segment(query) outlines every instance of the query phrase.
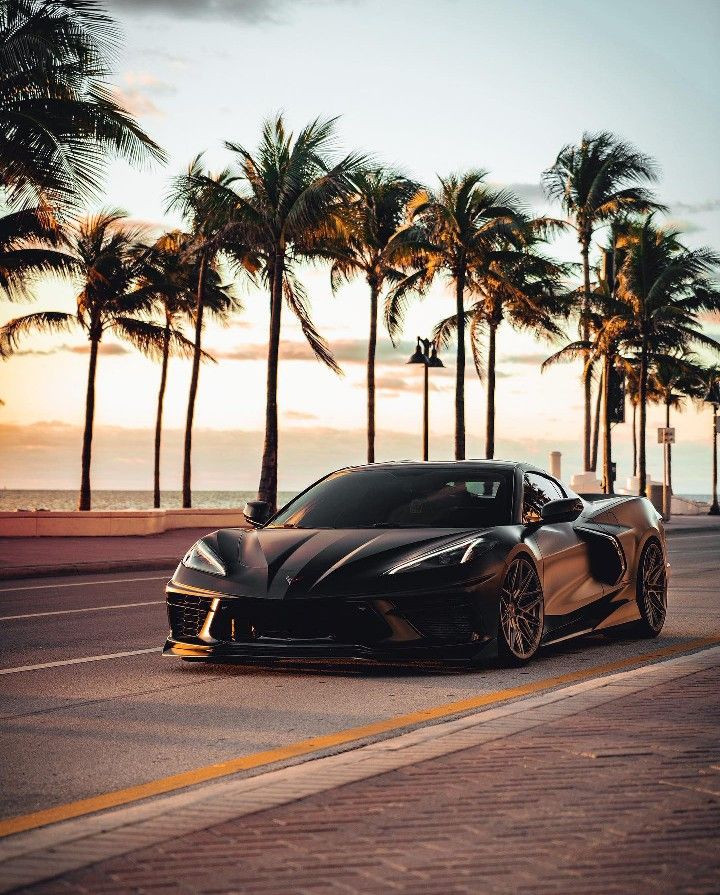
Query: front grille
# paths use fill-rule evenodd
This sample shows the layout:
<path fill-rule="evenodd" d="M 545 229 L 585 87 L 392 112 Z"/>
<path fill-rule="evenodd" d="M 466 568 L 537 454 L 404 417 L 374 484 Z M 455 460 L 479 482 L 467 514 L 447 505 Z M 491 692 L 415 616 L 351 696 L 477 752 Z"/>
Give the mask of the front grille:
<path fill-rule="evenodd" d="M 397 612 L 410 622 L 417 631 L 425 637 L 449 642 L 462 642 L 470 639 L 477 626 L 471 600 L 465 597 L 429 596 L 417 596 L 394 600 Z"/>
<path fill-rule="evenodd" d="M 348 602 L 335 599 L 294 600 L 290 601 L 249 599 L 245 600 L 228 601 L 222 605 L 212 629 L 213 636 L 237 642 L 247 642 L 261 638 L 301 640 L 329 640 L 340 643 L 369 644 L 383 639 L 389 635 L 388 626 L 369 604 Z"/>
<path fill-rule="evenodd" d="M 377 645 L 392 638 L 397 643 L 389 617 L 393 615 L 406 619 L 423 638 L 443 643 L 460 643 L 472 640 L 478 624 L 471 600 L 462 596 L 417 596 L 378 601 L 382 608 L 375 608 L 375 601 L 345 601 L 337 599 L 289 600 L 274 600 L 247 598 L 221 600 L 211 624 L 209 634 L 215 641 L 231 643 L 250 643 L 261 639 L 323 641 L 346 644 Z M 172 592 L 168 598 L 168 616 L 173 638 L 181 640 L 196 640 L 211 608 L 212 599 Z"/>
<path fill-rule="evenodd" d="M 173 638 L 180 639 L 197 638 L 212 604 L 212 599 L 174 593 L 169 595 L 167 608 L 169 622 Z"/>

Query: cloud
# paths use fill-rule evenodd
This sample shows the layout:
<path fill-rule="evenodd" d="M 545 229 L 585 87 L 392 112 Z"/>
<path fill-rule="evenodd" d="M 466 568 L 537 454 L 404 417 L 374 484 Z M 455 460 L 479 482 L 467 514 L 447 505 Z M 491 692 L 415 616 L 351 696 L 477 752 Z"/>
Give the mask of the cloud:
<path fill-rule="evenodd" d="M 553 351 L 549 349 L 547 353 L 534 353 L 523 355 L 517 355 L 501 356 L 500 363 L 502 364 L 525 365 L 541 365 Z"/>
<path fill-rule="evenodd" d="M 118 103 L 135 117 L 150 116 L 161 117 L 165 114 L 157 105 L 154 98 L 171 96 L 177 92 L 177 88 L 168 82 L 164 81 L 149 73 L 140 71 L 129 71 L 123 75 L 123 84 L 113 88 L 114 97 Z"/>
<path fill-rule="evenodd" d="M 195 0 L 151 0 L 111 0 L 111 6 L 119 13 L 125 13 L 171 15 L 178 18 L 197 19 L 221 19 L 226 22 L 234 22 L 249 25 L 268 23 L 282 24 L 286 21 L 288 12 L 294 12 L 300 7 L 329 6 L 333 0 L 253 0 L 206 0 L 202 2 Z M 357 2 L 357 0 L 340 0 L 345 3 Z"/>
<path fill-rule="evenodd" d="M 89 343 L 81 343 L 76 345 L 62 344 L 45 349 L 24 349 L 14 352 L 14 356 L 48 356 L 64 352 L 83 355 L 89 354 L 90 348 Z M 112 342 L 104 342 L 100 344 L 99 354 L 107 356 L 117 356 L 129 354 L 129 350 L 120 344 Z"/>
<path fill-rule="evenodd" d="M 548 201 L 544 194 L 541 183 L 513 182 L 515 183 L 499 184 L 499 185 L 514 192 L 520 199 L 529 204 L 534 205 L 547 205 Z"/>
<path fill-rule="evenodd" d="M 130 88 L 141 90 L 146 94 L 161 96 L 173 95 L 177 93 L 176 86 L 160 79 L 150 73 L 139 71 L 130 71 L 124 74 L 123 79 L 126 85 Z"/>
<path fill-rule="evenodd" d="M 237 348 L 229 349 L 221 349 L 207 348 L 208 352 L 218 360 L 248 361 L 267 360 L 268 347 L 267 343 L 259 342 L 257 343 L 245 343 Z M 306 361 L 315 359 L 313 354 L 307 343 L 296 341 L 282 341 L 280 348 L 281 359 L 285 361 L 294 360 Z"/>
<path fill-rule="evenodd" d="M 396 396 L 409 393 L 419 393 L 423 387 L 423 377 L 419 375 L 405 378 L 393 372 L 377 372 L 375 383 L 376 391 L 384 393 L 389 396 Z M 449 379 L 440 379 L 436 376 L 430 378 L 429 385 L 430 391 L 449 391 L 455 383 Z M 366 389 L 366 382 L 362 380 L 353 384 L 358 389 Z M 380 367 L 378 371 L 382 371 L 384 367 Z"/>
<path fill-rule="evenodd" d="M 365 363 L 367 358 L 367 339 L 340 339 L 330 341 L 330 347 L 338 363 Z M 268 347 L 266 342 L 244 343 L 234 349 L 207 349 L 217 359 L 245 361 L 266 360 Z M 405 362 L 414 349 L 414 343 L 401 341 L 395 349 L 388 339 L 380 339 L 377 348 L 376 359 L 379 364 L 384 361 Z M 284 340 L 280 347 L 281 360 L 315 360 L 314 355 L 306 342 L 295 340 Z"/>
<path fill-rule="evenodd" d="M 134 117 L 151 116 L 162 117 L 163 114 L 151 98 L 142 93 L 141 91 L 133 89 L 125 90 L 116 86 L 113 90 L 113 97 L 117 103 Z"/>
<path fill-rule="evenodd" d="M 375 386 L 377 391 L 395 393 L 402 393 L 408 391 L 414 391 L 417 387 L 413 382 L 398 376 L 390 375 L 381 375 L 376 378 Z M 365 383 L 358 383 L 358 387 L 366 388 Z"/>
<path fill-rule="evenodd" d="M 282 413 L 283 418 L 290 420 L 303 421 L 316 421 L 320 419 L 316 414 L 299 411 L 289 410 Z"/>
<path fill-rule="evenodd" d="M 688 203 L 680 202 L 672 203 L 671 207 L 674 212 L 682 214 L 695 214 L 716 211 L 720 210 L 720 199 L 710 199 L 703 202 L 695 203 Z"/>
<path fill-rule="evenodd" d="M 707 229 L 693 222 L 679 218 L 675 218 L 673 219 L 669 219 L 665 222 L 665 226 L 670 229 L 680 231 L 686 234 L 690 234 L 700 232 Z"/>

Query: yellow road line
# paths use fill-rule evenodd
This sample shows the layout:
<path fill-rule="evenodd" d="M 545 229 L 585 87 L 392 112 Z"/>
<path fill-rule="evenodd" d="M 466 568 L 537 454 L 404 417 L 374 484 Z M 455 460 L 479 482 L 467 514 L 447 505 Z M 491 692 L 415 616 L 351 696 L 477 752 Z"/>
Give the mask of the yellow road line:
<path fill-rule="evenodd" d="M 245 771 L 302 756 L 306 756 L 331 748 L 397 730 L 467 712 L 501 702 L 530 695 L 559 686 L 611 673 L 658 659 L 703 648 L 720 643 L 720 637 L 706 637 L 654 650 L 640 655 L 486 694 L 476 696 L 325 735 L 302 740 L 288 745 L 231 759 L 134 786 L 0 821 L 0 838 L 10 835 L 131 803 Z"/>

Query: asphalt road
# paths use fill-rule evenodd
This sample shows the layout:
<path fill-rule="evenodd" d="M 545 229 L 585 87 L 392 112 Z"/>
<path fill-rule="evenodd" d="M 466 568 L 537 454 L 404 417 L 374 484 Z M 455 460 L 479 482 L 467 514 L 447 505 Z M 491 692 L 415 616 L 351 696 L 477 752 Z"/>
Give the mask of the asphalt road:
<path fill-rule="evenodd" d="M 530 666 L 522 670 L 376 669 L 350 666 L 300 667 L 263 667 L 200 665 L 160 657 L 167 628 L 163 592 L 168 575 L 154 572 L 15 581 L 0 583 L 0 670 L 17 669 L 0 675 L 0 818 L 22 814 L 150 780 L 222 760 L 432 706 L 646 653 L 652 649 L 711 635 L 720 636 L 720 531 L 675 535 L 669 543 L 673 570 L 668 621 L 658 641 L 610 641 L 601 637 L 572 641 L 545 650 Z M 100 656 L 96 661 L 72 661 Z"/>

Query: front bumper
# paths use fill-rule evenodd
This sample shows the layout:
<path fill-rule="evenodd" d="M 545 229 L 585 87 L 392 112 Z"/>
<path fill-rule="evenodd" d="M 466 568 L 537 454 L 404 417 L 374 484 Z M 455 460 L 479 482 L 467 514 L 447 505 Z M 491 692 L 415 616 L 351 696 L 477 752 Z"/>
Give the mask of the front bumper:
<path fill-rule="evenodd" d="M 419 594 L 388 598 L 321 598 L 267 599 L 231 596 L 173 582 L 168 585 L 167 592 L 170 632 L 163 651 L 163 655 L 218 661 L 335 659 L 372 662 L 467 661 L 492 656 L 496 645 L 497 613 L 496 601 L 478 598 L 477 593 Z"/>

